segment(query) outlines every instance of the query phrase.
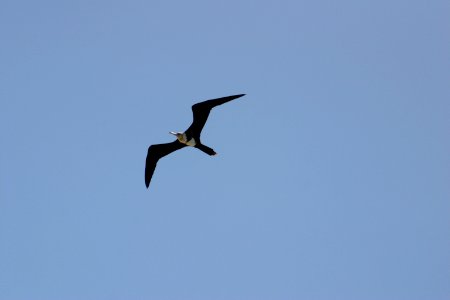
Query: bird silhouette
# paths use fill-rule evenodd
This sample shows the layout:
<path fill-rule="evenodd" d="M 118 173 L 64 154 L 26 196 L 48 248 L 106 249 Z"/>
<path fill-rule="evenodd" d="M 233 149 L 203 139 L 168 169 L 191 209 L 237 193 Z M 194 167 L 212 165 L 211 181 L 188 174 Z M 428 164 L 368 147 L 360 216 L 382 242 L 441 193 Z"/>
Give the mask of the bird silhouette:
<path fill-rule="evenodd" d="M 212 109 L 217 106 L 241 97 L 246 94 L 241 94 L 208 100 L 192 105 L 193 121 L 189 128 L 184 132 L 169 132 L 177 137 L 175 141 L 168 143 L 151 145 L 148 149 L 146 160 L 145 173 L 145 183 L 147 188 L 149 187 L 151 179 L 155 170 L 158 161 L 163 157 L 175 151 L 188 146 L 194 147 L 211 156 L 216 155 L 215 151 L 202 143 L 200 139 L 201 133 L 204 126 Z"/>

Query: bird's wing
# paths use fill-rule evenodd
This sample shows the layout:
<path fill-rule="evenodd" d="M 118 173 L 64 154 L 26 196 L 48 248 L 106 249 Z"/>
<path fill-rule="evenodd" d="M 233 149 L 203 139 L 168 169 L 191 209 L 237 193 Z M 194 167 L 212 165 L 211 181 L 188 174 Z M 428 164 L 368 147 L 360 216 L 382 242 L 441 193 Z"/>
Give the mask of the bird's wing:
<path fill-rule="evenodd" d="M 241 94 L 237 95 L 229 96 L 205 101 L 192 105 L 193 117 L 193 121 L 189 128 L 186 130 L 186 134 L 193 136 L 200 136 L 202 130 L 206 122 L 210 112 L 213 107 L 220 105 L 245 95 L 246 94 Z"/>
<path fill-rule="evenodd" d="M 151 145 L 148 149 L 146 160 L 145 173 L 145 184 L 148 189 L 153 174 L 159 159 L 173 152 L 186 146 L 186 145 L 181 143 L 177 140 L 171 143 L 159 144 Z"/>

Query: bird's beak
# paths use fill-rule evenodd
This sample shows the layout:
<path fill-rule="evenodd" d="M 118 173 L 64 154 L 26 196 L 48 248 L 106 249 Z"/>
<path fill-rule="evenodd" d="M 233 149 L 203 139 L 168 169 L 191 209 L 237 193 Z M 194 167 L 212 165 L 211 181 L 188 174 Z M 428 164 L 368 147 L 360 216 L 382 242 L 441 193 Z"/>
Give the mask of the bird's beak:
<path fill-rule="evenodd" d="M 171 132 L 173 131 L 169 132 L 171 134 L 177 136 L 177 133 L 175 132 Z"/>

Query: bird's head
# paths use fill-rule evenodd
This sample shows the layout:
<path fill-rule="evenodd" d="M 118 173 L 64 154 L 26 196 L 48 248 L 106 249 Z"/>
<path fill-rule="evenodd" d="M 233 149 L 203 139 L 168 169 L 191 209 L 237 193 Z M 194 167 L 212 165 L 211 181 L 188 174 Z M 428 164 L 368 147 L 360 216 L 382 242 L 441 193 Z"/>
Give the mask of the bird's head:
<path fill-rule="evenodd" d="M 179 141 L 182 141 L 184 136 L 182 132 L 171 132 L 173 131 L 169 132 L 171 134 L 176 136 Z"/>
<path fill-rule="evenodd" d="M 169 132 L 169 133 L 176 136 L 177 137 L 179 137 L 183 135 L 183 133 L 179 132 L 174 132 L 173 131 Z"/>

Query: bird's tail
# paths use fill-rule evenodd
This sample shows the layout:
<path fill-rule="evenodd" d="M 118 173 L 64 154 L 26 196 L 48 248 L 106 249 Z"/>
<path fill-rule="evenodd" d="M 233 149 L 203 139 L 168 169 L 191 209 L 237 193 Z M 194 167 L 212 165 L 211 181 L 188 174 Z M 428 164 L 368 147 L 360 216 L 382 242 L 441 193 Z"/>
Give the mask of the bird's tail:
<path fill-rule="evenodd" d="M 212 156 L 217 154 L 214 150 L 202 144 L 199 144 L 195 145 L 195 147 L 207 154 Z"/>

